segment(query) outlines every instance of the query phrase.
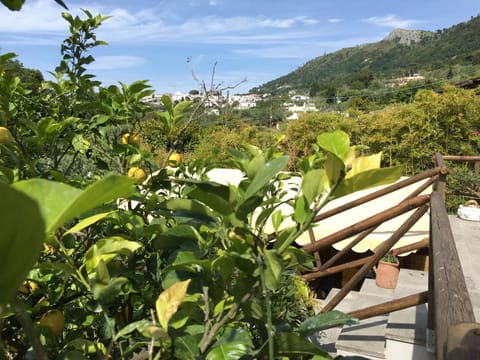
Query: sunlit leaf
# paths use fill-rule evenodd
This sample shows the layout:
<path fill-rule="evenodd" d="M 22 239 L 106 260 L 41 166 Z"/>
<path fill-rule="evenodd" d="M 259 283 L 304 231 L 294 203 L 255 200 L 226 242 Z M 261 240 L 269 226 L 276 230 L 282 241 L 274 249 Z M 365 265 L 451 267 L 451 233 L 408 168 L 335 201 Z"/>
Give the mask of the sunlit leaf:
<path fill-rule="evenodd" d="M 113 174 L 91 184 L 84 190 L 78 189 L 63 183 L 56 182 L 43 179 L 32 179 L 18 182 L 12 185 L 17 189 L 25 193 L 35 199 L 38 203 L 46 224 L 46 232 L 51 233 L 67 222 L 93 208 L 121 197 L 128 197 L 134 192 L 133 182 L 135 181 L 125 176 Z"/>
<path fill-rule="evenodd" d="M 381 185 L 392 183 L 399 179 L 402 174 L 403 168 L 401 165 L 396 167 L 375 169 L 365 171 L 358 174 L 347 179 L 343 179 L 342 181 L 336 189 L 333 194 L 334 197 L 339 197 L 361 190 Z"/>
<path fill-rule="evenodd" d="M 368 156 L 364 156 L 358 157 L 352 160 L 351 165 L 351 169 L 347 173 L 346 178 L 349 178 L 361 172 L 369 170 L 376 169 L 380 168 L 382 152 Z"/>
<path fill-rule="evenodd" d="M 348 136 L 345 132 L 341 131 L 337 131 L 329 133 L 324 133 L 320 134 L 317 138 L 317 143 L 325 150 L 331 153 L 343 161 L 345 160 L 350 148 L 350 141 Z"/>
<path fill-rule="evenodd" d="M 275 231 L 278 231 L 282 222 L 284 218 L 281 211 L 279 209 L 272 214 L 271 219 L 272 225 Z"/>
<path fill-rule="evenodd" d="M 308 171 L 303 178 L 301 188 L 302 188 L 302 192 L 306 199 L 308 204 L 311 204 L 314 199 L 324 191 L 326 185 L 328 185 L 328 180 L 325 176 L 325 171 L 322 169 L 313 169 L 315 170 Z"/>
<path fill-rule="evenodd" d="M 162 292 L 159 296 L 156 301 L 156 306 L 157 316 L 160 324 L 165 331 L 169 330 L 168 329 L 168 325 L 169 321 L 173 315 L 177 312 L 178 308 L 181 304 L 186 294 L 188 286 L 191 280 L 189 279 L 184 281 L 178 282 L 174 284 L 170 287 Z"/>
<path fill-rule="evenodd" d="M 79 232 L 85 228 L 93 224 L 111 214 L 113 213 L 111 212 L 106 212 L 102 213 L 96 214 L 81 220 L 74 226 L 68 230 L 63 234 L 64 236 L 68 234 L 73 233 Z"/>
<path fill-rule="evenodd" d="M 275 175 L 287 165 L 288 161 L 288 156 L 282 156 L 272 160 L 268 162 L 258 171 L 250 184 L 247 189 L 245 193 L 245 199 L 247 199 L 255 194 L 267 184 L 268 184 Z"/>
<path fill-rule="evenodd" d="M 100 239 L 93 245 L 89 249 L 85 254 L 85 262 L 87 273 L 92 272 L 97 266 L 100 261 L 107 263 L 114 258 L 120 255 L 128 256 L 141 247 L 141 244 L 118 237 L 109 237 L 111 238 Z"/>

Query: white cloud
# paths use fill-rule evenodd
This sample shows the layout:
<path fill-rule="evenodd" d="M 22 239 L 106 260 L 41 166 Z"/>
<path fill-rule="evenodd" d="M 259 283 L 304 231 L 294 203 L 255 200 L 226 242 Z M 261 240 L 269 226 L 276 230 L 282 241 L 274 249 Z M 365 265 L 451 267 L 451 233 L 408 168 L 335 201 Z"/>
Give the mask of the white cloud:
<path fill-rule="evenodd" d="M 0 23 L 0 32 L 7 33 L 51 32 L 58 32 L 67 31 L 66 21 L 61 16 L 62 8 L 53 1 L 41 0 L 37 1 L 26 1 L 20 12 L 15 12 L 9 11 L 5 6 L 0 6 L 0 18 L 2 19 Z"/>
<path fill-rule="evenodd" d="M 327 21 L 330 23 L 336 23 L 343 22 L 343 19 L 339 18 L 332 18 Z"/>
<path fill-rule="evenodd" d="M 114 70 L 118 69 L 131 68 L 145 64 L 147 62 L 144 58 L 136 56 L 124 55 L 110 55 L 108 56 L 99 56 L 95 57 L 95 62 L 89 65 L 89 69 L 94 70 Z"/>
<path fill-rule="evenodd" d="M 132 11 L 125 8 L 110 8 L 91 4 L 85 7 L 94 15 L 99 14 L 111 16 L 97 31 L 97 38 L 111 43 L 116 42 L 139 44 L 140 43 L 175 43 L 179 44 L 192 43 L 211 43 L 216 44 L 233 40 L 237 43 L 250 43 L 256 39 L 260 41 L 276 41 L 282 37 L 286 39 L 302 36 L 300 29 L 317 24 L 317 20 L 307 16 L 298 16 L 283 18 L 277 18 L 262 16 L 241 16 L 223 17 L 211 15 L 207 16 L 180 18 L 171 13 L 165 13 L 163 8 L 149 8 L 148 10 Z M 55 36 L 57 41 L 68 36 L 68 23 L 60 16 L 63 9 L 51 0 L 32 0 L 26 2 L 21 12 L 10 12 L 4 7 L 0 7 L 0 34 L 28 34 L 28 38 L 17 38 L 10 36 L 9 43 L 14 43 L 16 39 L 21 43 L 34 43 L 33 39 L 38 38 L 46 40 Z M 71 14 L 83 17 L 81 9 L 83 4 L 78 4 L 74 7 L 69 4 Z M 217 4 L 217 0 L 209 0 L 212 5 Z M 304 32 L 303 35 L 313 35 Z"/>
<path fill-rule="evenodd" d="M 412 19 L 399 19 L 396 15 L 392 14 L 387 15 L 382 17 L 372 17 L 365 19 L 361 21 L 373 24 L 378 26 L 396 28 L 410 28 L 414 25 L 423 22 L 418 20 Z"/>

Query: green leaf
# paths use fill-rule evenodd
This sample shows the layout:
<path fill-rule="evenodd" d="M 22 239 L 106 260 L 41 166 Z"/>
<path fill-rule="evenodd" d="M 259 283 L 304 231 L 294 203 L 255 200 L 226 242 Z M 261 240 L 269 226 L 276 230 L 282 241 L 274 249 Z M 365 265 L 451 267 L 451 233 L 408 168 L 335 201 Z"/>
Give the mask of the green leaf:
<path fill-rule="evenodd" d="M 311 217 L 312 213 L 309 207 L 309 205 L 305 197 L 306 196 L 301 196 L 296 199 L 295 203 L 294 216 L 294 220 L 299 223 L 303 223 L 305 222 Z"/>
<path fill-rule="evenodd" d="M 332 195 L 336 198 L 361 190 L 381 185 L 393 183 L 401 177 L 403 170 L 403 166 L 397 166 L 397 167 L 374 169 L 362 172 L 347 179 L 343 179 L 335 190 Z"/>
<path fill-rule="evenodd" d="M 12 185 L 16 188 L 35 199 L 38 203 L 46 224 L 46 232 L 51 233 L 67 222 L 98 206 L 121 197 L 128 197 L 134 192 L 134 180 L 124 176 L 113 174 L 91 184 L 84 190 L 77 189 L 66 184 L 42 179 L 32 179 L 18 182 Z"/>
<path fill-rule="evenodd" d="M 262 203 L 263 197 L 261 196 L 253 196 L 248 198 L 242 203 L 238 206 L 235 212 L 235 216 L 242 221 L 246 222 L 249 214 L 250 214 L 260 207 Z"/>
<path fill-rule="evenodd" d="M 158 320 L 164 331 L 168 332 L 168 323 L 172 316 L 176 313 L 186 294 L 188 286 L 191 280 L 189 279 L 184 281 L 178 282 L 174 284 L 170 287 L 162 292 L 157 299 L 155 304 L 157 313 Z"/>
<path fill-rule="evenodd" d="M 235 360 L 239 359 L 243 356 L 248 354 L 249 348 L 242 342 L 231 342 L 219 344 L 213 347 L 208 353 L 205 359 L 208 360 Z"/>
<path fill-rule="evenodd" d="M 161 100 L 167 111 L 171 118 L 174 114 L 174 110 L 170 96 L 164 95 L 161 97 Z"/>
<path fill-rule="evenodd" d="M 272 225 L 275 231 L 278 231 L 282 222 L 284 218 L 281 210 L 277 210 L 272 214 L 271 219 Z"/>
<path fill-rule="evenodd" d="M 106 262 L 101 259 L 97 262 L 97 264 L 95 268 L 95 281 L 105 285 L 109 284 L 111 278 L 107 267 Z"/>
<path fill-rule="evenodd" d="M 270 249 L 265 251 L 266 268 L 265 271 L 265 279 L 267 287 L 272 290 L 275 290 L 279 288 L 281 279 L 282 279 L 282 275 L 284 268 L 284 264 L 281 257 L 278 254 L 276 249 Z"/>
<path fill-rule="evenodd" d="M 191 106 L 194 103 L 191 101 L 182 101 L 175 105 L 174 110 L 175 114 L 181 114 L 188 110 Z"/>
<path fill-rule="evenodd" d="M 264 155 L 260 154 L 256 156 L 247 164 L 245 171 L 249 179 L 253 179 L 258 172 L 262 169 L 265 164 L 265 160 Z"/>
<path fill-rule="evenodd" d="M 317 355 L 316 359 L 321 359 L 328 360 L 332 359 L 328 353 L 321 349 L 317 347 L 309 341 L 293 333 L 280 332 L 276 334 L 274 338 L 275 352 L 277 356 L 296 357 L 304 355 Z"/>
<path fill-rule="evenodd" d="M 98 241 L 92 246 L 89 249 L 85 254 L 85 262 L 87 273 L 89 273 L 93 271 L 101 261 L 106 263 L 120 255 L 130 256 L 136 250 L 141 247 L 141 244 L 118 237 L 110 237 Z"/>
<path fill-rule="evenodd" d="M 85 154 L 86 152 L 90 147 L 90 142 L 85 139 L 81 134 L 77 134 L 73 137 L 72 142 L 72 144 L 74 148 L 74 150 L 80 152 L 81 154 Z"/>
<path fill-rule="evenodd" d="M 200 201 L 210 207 L 210 208 L 223 215 L 229 215 L 232 211 L 232 204 L 230 203 L 230 199 L 231 195 L 229 187 L 224 185 L 212 182 L 201 182 L 195 184 L 196 188 L 188 192 L 188 196 L 195 199 Z"/>
<path fill-rule="evenodd" d="M 148 320 L 140 320 L 131 323 L 122 328 L 122 329 L 115 334 L 115 338 L 113 339 L 117 340 L 121 338 L 128 335 L 134 331 L 139 330 L 137 331 L 141 332 L 147 327 L 153 324 L 152 323 L 152 322 Z"/>
<path fill-rule="evenodd" d="M 282 156 L 272 160 L 268 162 L 258 171 L 250 184 L 247 189 L 245 193 L 245 199 L 247 199 L 252 196 L 253 196 L 266 185 L 270 182 L 273 177 L 287 165 L 288 161 L 288 156 Z"/>
<path fill-rule="evenodd" d="M 68 230 L 63 234 L 64 236 L 68 234 L 79 232 L 85 228 L 93 224 L 109 215 L 113 213 L 112 211 L 109 212 L 99 213 L 81 220 L 74 226 Z"/>
<path fill-rule="evenodd" d="M 295 225 L 296 226 L 292 226 L 282 229 L 279 233 L 275 242 L 274 243 L 274 248 L 277 249 L 284 249 L 280 252 L 283 252 L 293 241 L 292 235 L 297 231 L 297 226 Z"/>
<path fill-rule="evenodd" d="M 341 160 L 344 161 L 349 152 L 350 146 L 350 141 L 348 136 L 345 132 L 341 131 L 337 131 L 329 133 L 324 133 L 320 134 L 317 138 L 317 142 L 320 147 L 329 152 L 337 157 Z"/>
<path fill-rule="evenodd" d="M 13 11 L 17 11 L 20 10 L 23 5 L 25 0 L 1 0 L 2 3 L 8 8 Z"/>
<path fill-rule="evenodd" d="M 181 245 L 185 241 L 190 240 L 199 241 L 203 241 L 203 238 L 193 226 L 189 225 L 182 224 L 169 229 L 166 231 L 157 235 L 157 239 L 153 240 L 153 245 L 155 249 L 162 249 L 172 247 L 177 247 Z"/>
<path fill-rule="evenodd" d="M 301 189 L 302 187 L 302 192 L 306 199 L 308 204 L 312 203 L 318 195 L 322 194 L 322 193 L 328 185 L 328 180 L 326 176 L 325 170 L 321 169 L 315 169 L 307 172 L 302 180 Z"/>
<path fill-rule="evenodd" d="M 116 277 L 111 279 L 111 280 L 108 284 L 104 284 L 100 282 L 94 282 L 92 288 L 92 292 L 95 299 L 100 301 L 104 303 L 109 303 L 113 301 L 121 294 L 123 294 L 123 286 L 129 282 L 128 278 L 122 277 Z"/>
<path fill-rule="evenodd" d="M 298 329 L 301 336 L 307 336 L 315 332 L 317 332 L 334 327 L 344 325 L 353 325 L 358 323 L 358 319 L 352 317 L 340 311 L 335 310 L 328 312 L 319 314 L 308 318 L 301 323 Z"/>
<path fill-rule="evenodd" d="M 55 359 L 62 360 L 88 360 L 89 358 L 85 356 L 81 353 L 77 351 L 68 351 L 66 352 L 61 354 Z"/>
<path fill-rule="evenodd" d="M 66 344 L 66 348 L 72 348 L 76 350 L 78 350 L 85 354 L 95 354 L 97 350 L 98 349 L 101 353 L 105 355 L 106 353 L 106 349 L 104 344 L 100 342 L 96 342 L 89 340 L 78 338 L 76 338 Z"/>
<path fill-rule="evenodd" d="M 37 204 L 33 199 L 7 185 L 0 184 L 0 197 L 2 205 L 0 209 L 0 305 L 5 303 L 11 300 L 20 284 L 24 279 L 31 268 L 39 257 L 42 244 L 45 238 L 45 225 Z"/>
<path fill-rule="evenodd" d="M 174 211 L 182 211 L 191 213 L 197 215 L 201 216 L 205 216 L 213 219 L 216 217 L 209 207 L 206 206 L 200 202 L 196 200 L 186 199 L 170 199 L 165 202 L 164 205 L 167 209 Z"/>
<path fill-rule="evenodd" d="M 202 338 L 203 333 L 198 334 L 178 336 L 174 338 L 174 359 L 183 360 L 189 360 L 196 359 L 199 351 L 199 344 Z"/>
<path fill-rule="evenodd" d="M 332 186 L 338 183 L 344 177 L 345 173 L 346 166 L 344 162 L 332 153 L 328 153 L 324 164 L 324 168 L 326 173 L 326 177 L 328 178 L 330 183 Z M 327 190 L 331 189 L 328 185 Z"/>

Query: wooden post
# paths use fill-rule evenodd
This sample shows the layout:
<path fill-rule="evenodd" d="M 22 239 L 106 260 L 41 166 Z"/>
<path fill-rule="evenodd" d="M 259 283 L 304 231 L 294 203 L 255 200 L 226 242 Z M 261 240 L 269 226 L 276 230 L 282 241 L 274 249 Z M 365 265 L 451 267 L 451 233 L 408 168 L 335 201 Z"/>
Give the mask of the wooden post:
<path fill-rule="evenodd" d="M 448 330 L 447 355 L 447 360 L 461 360 L 480 359 L 480 323 L 460 323 L 455 325 L 450 326 Z"/>
<path fill-rule="evenodd" d="M 314 255 L 316 266 L 317 269 L 321 269 L 322 264 L 320 255 L 318 251 L 314 253 Z M 314 243 L 315 241 L 315 235 L 312 228 L 309 228 L 308 231 L 309 238 L 311 243 Z"/>
<path fill-rule="evenodd" d="M 436 184 L 435 189 L 437 191 L 441 194 L 443 201 L 444 202 L 445 202 L 446 190 L 446 175 L 448 174 L 448 170 L 446 166 L 444 161 L 444 157 L 439 153 L 438 152 L 435 156 L 436 163 L 439 168 L 440 166 L 440 170 L 438 180 Z"/>
<path fill-rule="evenodd" d="M 392 300 L 387 302 L 375 305 L 348 313 L 347 314 L 360 320 L 370 318 L 376 316 L 381 315 L 411 307 L 426 303 L 428 300 L 428 291 L 423 292 L 419 293 Z"/>
<path fill-rule="evenodd" d="M 447 359 L 447 340 L 449 336 L 448 331 L 450 326 L 454 326 L 460 323 L 475 323 L 475 317 L 473 309 L 455 244 L 448 217 L 441 194 L 437 192 L 433 192 L 431 196 L 431 227 L 432 237 L 431 248 L 432 256 L 430 260 L 433 264 L 434 297 L 435 325 L 435 339 L 436 359 L 441 360 Z M 469 357 L 472 358 L 480 358 L 480 353 L 477 353 L 477 357 Z"/>

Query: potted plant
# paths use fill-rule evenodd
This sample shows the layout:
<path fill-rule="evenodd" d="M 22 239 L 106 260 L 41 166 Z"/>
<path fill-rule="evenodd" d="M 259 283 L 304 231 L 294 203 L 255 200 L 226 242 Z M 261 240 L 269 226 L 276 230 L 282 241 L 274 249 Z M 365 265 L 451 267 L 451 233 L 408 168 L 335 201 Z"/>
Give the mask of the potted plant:
<path fill-rule="evenodd" d="M 397 288 L 396 287 L 400 269 L 399 268 L 399 262 L 396 251 L 389 251 L 379 262 L 377 267 L 373 267 L 376 274 L 376 285 L 382 288 L 391 289 Z"/>

